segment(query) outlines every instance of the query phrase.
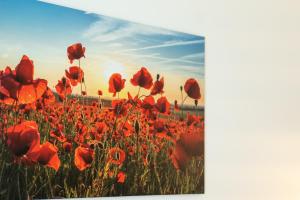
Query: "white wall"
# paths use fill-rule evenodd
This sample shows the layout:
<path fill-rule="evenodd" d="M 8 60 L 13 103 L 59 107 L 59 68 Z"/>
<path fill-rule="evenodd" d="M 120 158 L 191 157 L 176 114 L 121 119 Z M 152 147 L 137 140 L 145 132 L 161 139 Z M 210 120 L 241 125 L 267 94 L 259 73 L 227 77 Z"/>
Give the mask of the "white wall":
<path fill-rule="evenodd" d="M 206 120 L 206 191 L 204 195 L 162 197 L 143 197 L 143 199 L 169 199 L 246 200 L 268 199 L 277 200 L 295 200 L 300 199 L 300 38 L 300 3 L 296 0 L 172 0 L 81 0 L 46 0 L 68 6 L 143 23 L 206 36 L 206 107 L 207 111 Z M 118 199 L 139 199 L 142 197 L 131 197 Z"/>

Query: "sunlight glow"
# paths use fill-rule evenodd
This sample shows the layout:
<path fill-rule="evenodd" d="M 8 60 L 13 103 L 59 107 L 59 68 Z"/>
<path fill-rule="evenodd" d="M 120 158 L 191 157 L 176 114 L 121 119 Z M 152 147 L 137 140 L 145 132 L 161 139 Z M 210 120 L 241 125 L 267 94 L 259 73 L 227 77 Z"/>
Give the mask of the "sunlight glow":
<path fill-rule="evenodd" d="M 103 69 L 103 73 L 104 79 L 107 83 L 109 80 L 110 76 L 114 73 L 119 73 L 123 76 L 121 77 L 127 78 L 126 69 L 125 65 L 117 61 L 113 60 L 108 60 L 101 66 Z"/>

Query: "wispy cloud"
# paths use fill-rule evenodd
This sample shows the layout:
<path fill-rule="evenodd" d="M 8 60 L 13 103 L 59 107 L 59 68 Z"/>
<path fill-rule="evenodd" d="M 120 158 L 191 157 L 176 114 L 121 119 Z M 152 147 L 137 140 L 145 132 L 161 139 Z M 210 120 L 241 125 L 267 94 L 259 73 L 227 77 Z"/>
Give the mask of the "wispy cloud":
<path fill-rule="evenodd" d="M 193 40 L 191 41 L 167 41 L 162 44 L 154 45 L 138 48 L 123 50 L 123 52 L 135 51 L 142 50 L 154 49 L 158 48 L 169 47 L 180 46 L 196 44 L 200 44 L 204 43 L 204 40 Z"/>
<path fill-rule="evenodd" d="M 90 40 L 100 42 L 110 42 L 123 39 L 128 37 L 133 38 L 138 35 L 174 35 L 179 34 L 173 31 L 169 31 L 164 29 L 158 29 L 153 27 L 125 21 L 103 16 L 100 16 L 98 21 L 94 22 L 83 34 L 84 37 L 90 38 Z"/>
<path fill-rule="evenodd" d="M 196 65 L 203 66 L 204 64 L 203 62 L 199 62 L 186 59 L 184 57 L 180 57 L 178 58 L 165 58 L 164 60 L 160 61 L 157 62 L 161 64 L 172 63 L 180 63 L 178 62 L 183 63 Z"/>
<path fill-rule="evenodd" d="M 178 64 L 184 63 L 192 65 L 201 66 L 199 67 L 204 67 L 204 52 L 200 53 L 190 54 L 187 55 L 175 58 L 165 58 L 164 60 L 158 61 L 158 63 L 163 64 L 169 63 Z M 198 60 L 195 60 L 196 59 Z"/>
<path fill-rule="evenodd" d="M 198 38 L 182 33 L 152 27 L 103 16 L 99 16 L 99 20 L 91 24 L 86 31 L 84 31 L 83 36 L 91 41 L 100 43 L 110 49 L 106 54 L 115 57 L 115 55 L 124 57 L 122 59 L 130 61 L 130 63 L 146 63 L 151 66 L 160 68 L 163 66 L 164 70 L 174 73 L 174 71 L 181 73 L 183 71 L 188 74 L 197 74 L 197 76 L 204 77 L 204 52 L 190 51 L 188 50 L 195 47 L 195 45 L 200 45 L 204 44 L 204 39 L 200 37 Z M 178 56 L 174 56 L 179 54 L 178 49 L 179 47 L 184 55 Z"/>
<path fill-rule="evenodd" d="M 110 53 L 129 56 L 133 59 L 159 64 L 187 65 L 204 67 L 204 59 L 203 52 L 190 52 L 186 55 L 184 51 L 195 47 L 195 45 L 200 45 L 204 43 L 204 39 L 200 37 L 197 37 L 182 33 L 167 30 L 144 25 L 121 20 L 99 15 L 99 19 L 91 24 L 83 33 L 83 37 L 84 37 L 93 42 L 99 42 L 104 45 L 102 49 L 107 49 L 109 54 Z M 183 54 L 183 55 L 177 57 L 179 47 Z"/>
<path fill-rule="evenodd" d="M 159 64 L 173 63 L 177 65 L 177 64 L 182 63 L 199 66 L 203 66 L 204 64 L 204 62 L 194 61 L 188 59 L 189 56 L 192 56 L 192 54 L 176 58 L 172 58 L 166 57 L 161 56 L 159 53 L 143 54 L 136 54 L 128 52 L 118 52 L 122 55 L 124 55 L 131 56 L 137 58 L 146 58 L 151 59 L 151 61 L 156 63 Z"/>
<path fill-rule="evenodd" d="M 181 58 L 190 59 L 200 59 L 198 58 L 204 59 L 204 52 L 200 52 L 200 53 L 189 54 L 181 57 Z"/>

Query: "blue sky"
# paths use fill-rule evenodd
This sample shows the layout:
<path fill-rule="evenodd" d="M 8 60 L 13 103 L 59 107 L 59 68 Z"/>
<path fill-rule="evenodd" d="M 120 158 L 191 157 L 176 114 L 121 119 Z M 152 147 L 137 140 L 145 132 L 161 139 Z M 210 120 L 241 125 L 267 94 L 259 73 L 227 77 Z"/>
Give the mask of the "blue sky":
<path fill-rule="evenodd" d="M 181 33 L 126 21 L 105 16 L 87 13 L 86 12 L 33 0 L 1 0 L 0 3 L 0 64 L 2 68 L 8 65 L 14 67 L 19 61 L 23 54 L 28 55 L 35 62 L 35 75 L 49 80 L 49 86 L 53 87 L 56 83 L 64 74 L 64 70 L 70 66 L 66 54 L 66 47 L 73 43 L 80 42 L 87 48 L 86 53 L 86 58 L 82 62 L 87 77 L 88 93 L 91 95 L 95 95 L 98 88 L 103 88 L 105 92 L 108 79 L 111 74 L 115 72 L 120 72 L 127 80 L 128 90 L 134 90 L 134 88 L 130 88 L 129 80 L 134 72 L 138 70 L 141 66 L 146 66 L 154 77 L 158 73 L 165 77 L 166 87 L 166 93 L 173 99 L 177 99 L 175 92 L 169 91 L 182 85 L 187 78 L 196 78 L 200 83 L 202 93 L 204 93 L 204 37 Z M 74 88 L 74 92 L 79 91 Z"/>

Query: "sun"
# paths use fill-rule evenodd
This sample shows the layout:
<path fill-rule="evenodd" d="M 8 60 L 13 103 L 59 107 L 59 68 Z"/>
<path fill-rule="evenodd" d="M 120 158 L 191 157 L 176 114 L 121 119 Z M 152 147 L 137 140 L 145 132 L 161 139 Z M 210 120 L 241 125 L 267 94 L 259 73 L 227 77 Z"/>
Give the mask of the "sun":
<path fill-rule="evenodd" d="M 120 73 L 122 76 L 122 78 L 127 78 L 126 70 L 126 66 L 123 64 L 117 61 L 113 60 L 107 60 L 103 65 L 103 73 L 105 81 L 107 82 L 112 74 L 115 73 Z"/>

